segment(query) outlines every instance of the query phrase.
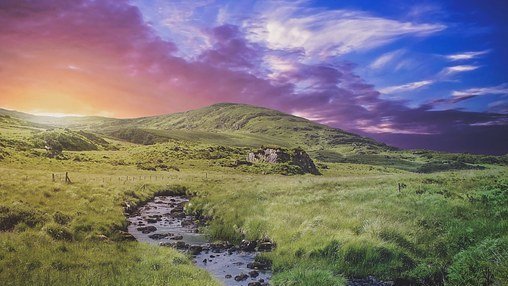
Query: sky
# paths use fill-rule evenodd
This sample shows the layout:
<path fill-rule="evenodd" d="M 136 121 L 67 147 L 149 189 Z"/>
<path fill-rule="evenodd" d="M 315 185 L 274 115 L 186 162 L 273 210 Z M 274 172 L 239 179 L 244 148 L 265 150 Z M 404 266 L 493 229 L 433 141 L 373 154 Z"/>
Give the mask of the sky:
<path fill-rule="evenodd" d="M 194 109 L 220 102 L 246 103 L 271 108 L 370 137 L 403 148 L 427 148 L 446 151 L 497 154 L 508 153 L 508 2 L 500 0 L 426 1 L 395 0 L 387 1 L 345 0 L 338 1 L 302 0 L 298 1 L 148 0 L 0 0 L 0 107 L 38 114 L 96 115 L 123 118 L 164 114 Z"/>

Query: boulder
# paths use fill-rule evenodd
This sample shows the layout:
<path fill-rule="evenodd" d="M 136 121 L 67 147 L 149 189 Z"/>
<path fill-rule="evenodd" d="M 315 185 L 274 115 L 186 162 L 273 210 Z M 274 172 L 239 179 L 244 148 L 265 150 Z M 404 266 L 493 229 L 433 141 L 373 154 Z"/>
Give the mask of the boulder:
<path fill-rule="evenodd" d="M 247 157 L 247 161 L 251 163 L 271 163 L 269 164 L 285 163 L 296 166 L 300 168 L 302 173 L 308 173 L 316 175 L 321 175 L 315 164 L 308 154 L 301 148 L 297 148 L 290 150 L 279 148 L 265 148 L 254 152 L 250 152 Z"/>

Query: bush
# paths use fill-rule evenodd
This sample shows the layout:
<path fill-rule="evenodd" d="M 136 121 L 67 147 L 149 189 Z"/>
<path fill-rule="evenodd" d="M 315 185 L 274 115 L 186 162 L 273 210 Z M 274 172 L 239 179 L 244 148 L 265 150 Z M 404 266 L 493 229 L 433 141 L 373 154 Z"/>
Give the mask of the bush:
<path fill-rule="evenodd" d="M 482 242 L 463 251 L 454 256 L 453 262 L 448 271 L 448 276 L 449 282 L 453 285 L 508 285 L 508 238 L 503 239 L 487 239 Z"/>
<path fill-rule="evenodd" d="M 57 223 L 61 225 L 67 225 L 72 219 L 73 218 L 68 215 L 64 214 L 58 211 L 53 215 L 53 220 Z"/>
<path fill-rule="evenodd" d="M 71 241 L 73 240 L 73 235 L 71 231 L 67 228 L 57 224 L 50 224 L 45 227 L 45 230 L 47 234 L 51 237 L 56 240 L 60 240 Z"/>
<path fill-rule="evenodd" d="M 413 260 L 405 253 L 397 247 L 389 244 L 382 245 L 364 240 L 365 241 L 354 241 L 344 245 L 339 251 L 340 267 L 346 274 L 355 277 L 365 277 L 371 275 L 384 279 L 391 278 L 401 278 L 403 273 L 413 268 L 415 264 Z M 396 272 L 400 277 L 392 277 Z"/>
<path fill-rule="evenodd" d="M 18 224 L 23 223 L 29 227 L 33 227 L 40 223 L 44 222 L 44 218 L 42 214 L 32 209 L 27 209 L 14 207 L 0 206 L 0 231 L 7 231 L 11 230 Z"/>

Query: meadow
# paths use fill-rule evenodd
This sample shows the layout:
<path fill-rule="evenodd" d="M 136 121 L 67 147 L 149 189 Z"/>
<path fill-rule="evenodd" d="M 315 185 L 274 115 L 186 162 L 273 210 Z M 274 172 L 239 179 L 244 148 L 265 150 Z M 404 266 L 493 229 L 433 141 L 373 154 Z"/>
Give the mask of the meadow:
<path fill-rule="evenodd" d="M 276 243 L 275 250 L 258 257 L 270 262 L 274 271 L 272 285 L 345 285 L 347 278 L 374 276 L 386 281 L 427 285 L 506 285 L 508 280 L 508 170 L 503 157 L 457 155 L 412 151 L 385 151 L 378 156 L 358 153 L 337 158 L 337 149 L 311 153 L 323 175 L 282 175 L 269 164 L 250 165 L 238 164 L 252 147 L 220 144 L 215 140 L 207 143 L 173 138 L 149 145 L 142 145 L 103 135 L 100 139 L 52 129 L 51 138 L 63 136 L 59 141 L 74 145 L 86 140 L 109 143 L 98 147 L 75 150 L 64 145 L 63 151 L 55 156 L 41 147 L 39 141 L 44 131 L 40 126 L 23 125 L 8 119 L 0 130 L 0 277 L 1 285 L 219 285 L 205 272 L 192 265 L 188 257 L 170 248 L 151 246 L 131 241 L 125 233 L 127 224 L 124 207 L 139 205 L 162 193 L 176 191 L 186 192 L 192 199 L 185 211 L 212 218 L 202 230 L 214 240 L 242 241 L 267 237 Z M 461 166 L 436 164 L 443 160 L 461 162 Z M 70 184 L 63 181 L 64 173 L 69 172 Z M 418 172 L 423 165 L 426 172 Z"/>

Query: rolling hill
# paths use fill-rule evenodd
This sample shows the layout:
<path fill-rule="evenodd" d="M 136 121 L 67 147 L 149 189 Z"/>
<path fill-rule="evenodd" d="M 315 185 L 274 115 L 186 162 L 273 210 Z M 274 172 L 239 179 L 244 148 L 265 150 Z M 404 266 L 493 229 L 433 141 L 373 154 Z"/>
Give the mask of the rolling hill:
<path fill-rule="evenodd" d="M 24 113 L 0 109 L 0 115 L 6 115 L 28 121 L 51 126 L 90 130 L 120 139 L 139 144 L 150 144 L 172 140 L 182 140 L 236 146 L 259 146 L 263 145 L 289 147 L 302 147 L 311 151 L 329 149 L 335 149 L 344 152 L 374 152 L 385 151 L 395 149 L 374 140 L 316 123 L 309 120 L 270 109 L 243 104 L 221 103 L 195 110 L 166 115 L 129 119 L 117 119 L 101 117 L 72 117 L 56 118 L 41 116 L 36 116 Z"/>

